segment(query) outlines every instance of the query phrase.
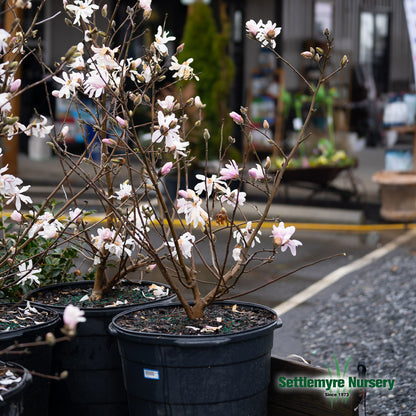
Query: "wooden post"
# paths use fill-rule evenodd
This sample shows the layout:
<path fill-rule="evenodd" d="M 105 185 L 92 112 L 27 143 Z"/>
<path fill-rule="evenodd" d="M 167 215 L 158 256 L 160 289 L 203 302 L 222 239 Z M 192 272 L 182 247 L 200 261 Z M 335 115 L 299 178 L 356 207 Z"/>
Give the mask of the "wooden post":
<path fill-rule="evenodd" d="M 15 135 L 11 140 L 2 140 L 3 152 L 3 166 L 8 165 L 8 173 L 15 175 L 17 175 L 18 171 L 19 136 Z M 11 31 L 12 25 L 16 18 L 22 20 L 23 14 L 23 9 L 15 7 L 16 8 L 11 9 L 6 2 L 6 7 L 7 9 L 4 16 L 4 29 L 9 32 Z M 11 100 L 12 113 L 15 117 L 20 115 L 20 94 Z M 10 62 L 17 60 L 19 55 L 9 55 L 4 59 Z M 15 79 L 21 78 L 21 66 L 19 66 L 15 74 Z M 14 33 L 10 33 L 12 38 L 13 34 Z"/>

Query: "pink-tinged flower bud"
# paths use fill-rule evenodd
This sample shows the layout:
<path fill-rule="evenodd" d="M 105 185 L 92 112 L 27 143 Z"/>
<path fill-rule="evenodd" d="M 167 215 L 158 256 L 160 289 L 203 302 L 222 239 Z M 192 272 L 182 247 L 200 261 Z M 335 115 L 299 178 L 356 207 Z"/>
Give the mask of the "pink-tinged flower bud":
<path fill-rule="evenodd" d="M 183 197 L 184 198 L 189 198 L 188 192 L 184 190 L 179 190 L 178 195 Z"/>
<path fill-rule="evenodd" d="M 183 43 L 179 45 L 176 50 L 177 53 L 181 53 L 183 51 L 185 44 Z"/>
<path fill-rule="evenodd" d="M 255 168 L 251 168 L 253 169 L 249 169 L 248 172 L 249 176 L 254 179 L 258 178 L 257 177 L 257 172 Z"/>
<path fill-rule="evenodd" d="M 117 146 L 117 142 L 114 140 L 110 138 L 105 138 L 101 140 L 103 141 L 102 142 L 112 147 L 116 147 Z"/>
<path fill-rule="evenodd" d="M 148 273 L 155 269 L 156 265 L 157 264 L 151 264 L 147 266 L 145 270 L 147 273 Z"/>
<path fill-rule="evenodd" d="M 52 96 L 56 97 L 54 98 L 59 98 L 59 90 L 53 90 L 52 92 Z"/>
<path fill-rule="evenodd" d="M 69 131 L 69 127 L 70 126 L 66 125 L 62 128 L 61 133 L 63 137 L 66 137 Z"/>
<path fill-rule="evenodd" d="M 20 88 L 21 84 L 21 79 L 17 79 L 13 81 L 10 85 L 10 92 L 14 92 Z"/>
<path fill-rule="evenodd" d="M 312 59 L 314 55 L 312 52 L 308 51 L 305 51 L 301 53 L 301 56 L 306 59 Z"/>
<path fill-rule="evenodd" d="M 243 124 L 243 119 L 241 115 L 233 111 L 234 112 L 229 113 L 230 116 L 236 124 L 241 125 Z"/>
<path fill-rule="evenodd" d="M 163 176 L 168 174 L 171 171 L 173 164 L 172 162 L 168 162 L 164 164 L 161 169 L 161 173 Z"/>
<path fill-rule="evenodd" d="M 22 220 L 22 214 L 15 210 L 14 210 L 11 215 L 10 218 L 17 223 L 20 223 Z"/>
<path fill-rule="evenodd" d="M 271 160 L 269 156 L 267 156 L 266 159 L 266 161 L 264 165 L 264 169 L 266 170 L 270 169 L 271 165 Z"/>
<path fill-rule="evenodd" d="M 77 307 L 70 304 L 65 309 L 63 315 L 63 321 L 66 326 L 70 329 L 75 329 L 78 323 L 87 321 L 86 320 L 84 316 L 84 311 L 81 310 Z"/>
<path fill-rule="evenodd" d="M 117 115 L 116 119 L 120 126 L 125 127 L 127 126 L 127 121 L 124 119 L 118 116 Z"/>

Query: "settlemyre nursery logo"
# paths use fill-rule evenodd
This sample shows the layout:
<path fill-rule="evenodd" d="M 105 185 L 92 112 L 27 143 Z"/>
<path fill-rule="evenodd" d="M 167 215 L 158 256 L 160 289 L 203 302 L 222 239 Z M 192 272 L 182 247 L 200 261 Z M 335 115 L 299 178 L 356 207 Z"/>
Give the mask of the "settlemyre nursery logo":
<path fill-rule="evenodd" d="M 356 389 L 359 390 L 379 388 L 391 391 L 394 387 L 395 383 L 395 379 L 389 378 L 369 378 L 358 376 L 352 376 L 347 373 L 348 366 L 352 357 L 350 357 L 344 367 L 342 373 L 336 356 L 334 354 L 336 375 L 327 364 L 328 376 L 324 375 L 318 377 L 302 376 L 298 375 L 294 377 L 279 375 L 276 380 L 276 385 L 278 389 L 292 390 L 296 389 L 311 390 L 319 390 L 323 391 L 324 396 L 330 400 L 332 405 L 339 400 L 342 402 L 346 402 L 350 396 L 352 391 Z"/>

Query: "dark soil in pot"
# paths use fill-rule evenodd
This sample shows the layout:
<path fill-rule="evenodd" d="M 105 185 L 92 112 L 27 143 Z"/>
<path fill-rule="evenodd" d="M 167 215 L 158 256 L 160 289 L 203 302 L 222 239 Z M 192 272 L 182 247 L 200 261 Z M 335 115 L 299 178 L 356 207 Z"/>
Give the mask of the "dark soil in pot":
<path fill-rule="evenodd" d="M 141 304 L 145 304 L 169 297 L 170 293 L 169 289 L 160 284 L 155 285 L 165 292 L 165 296 L 157 296 L 157 289 L 153 282 L 143 281 L 139 283 L 129 282 L 123 282 L 115 286 L 109 293 L 104 295 L 102 299 L 92 302 L 89 298 L 93 289 L 93 281 L 81 281 L 64 284 L 53 285 L 38 289 L 28 294 L 27 298 L 34 304 L 39 304 L 56 307 L 64 309 L 68 304 L 72 304 L 84 309 L 92 309 L 118 307 L 129 307 Z"/>
<path fill-rule="evenodd" d="M 61 343 L 55 347 L 53 357 L 53 370 L 58 373 L 64 370 L 69 372 L 68 378 L 53 385 L 50 406 L 50 414 L 62 416 L 78 414 L 84 416 L 123 416 L 128 414 L 126 393 L 123 384 L 121 364 L 116 341 L 108 332 L 108 326 L 114 316 L 119 313 L 134 306 L 171 300 L 172 295 L 157 297 L 154 292 L 153 283 L 144 281 L 139 284 L 126 282 L 114 288 L 111 293 L 100 301 L 92 303 L 88 298 L 92 291 L 93 281 L 82 281 L 44 287 L 32 292 L 28 296 L 34 304 L 45 304 L 56 310 L 62 315 L 66 305 L 70 303 L 83 309 L 87 321 L 77 326 L 77 336 L 69 343 Z M 157 284 L 163 289 L 168 293 L 170 288 Z"/>
<path fill-rule="evenodd" d="M 47 308 L 36 306 L 23 302 L 20 304 L 0 304 L 0 351 L 15 343 L 30 343 L 39 339 L 44 340 L 45 336 L 48 332 L 54 332 L 56 327 L 60 322 L 59 314 Z M 50 376 L 52 369 L 52 357 L 53 347 L 44 345 L 40 346 L 31 347 L 27 354 L 16 354 L 12 352 L 1 355 L 1 359 L 5 361 L 13 361 L 32 371 Z M 22 415 L 27 416 L 48 415 L 48 399 L 52 382 L 45 378 L 38 376 L 34 376 L 32 384 L 24 396 L 24 411 Z"/>
<path fill-rule="evenodd" d="M 265 309 L 260 309 L 247 305 L 230 304 L 213 304 L 205 310 L 203 319 L 190 320 L 181 306 L 173 306 L 153 308 L 148 308 L 124 315 L 117 319 L 117 324 L 127 330 L 145 333 L 155 333 L 179 335 L 228 334 L 237 333 L 270 324 L 276 321 L 276 315 Z"/>

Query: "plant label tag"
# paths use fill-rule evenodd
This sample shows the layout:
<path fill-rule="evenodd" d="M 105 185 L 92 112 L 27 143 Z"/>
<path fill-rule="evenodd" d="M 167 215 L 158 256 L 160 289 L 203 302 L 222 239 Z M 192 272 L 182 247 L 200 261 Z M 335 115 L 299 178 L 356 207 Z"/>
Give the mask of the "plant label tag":
<path fill-rule="evenodd" d="M 147 369 L 143 369 L 144 377 L 144 378 L 148 379 L 159 380 L 159 371 L 155 370 Z"/>

